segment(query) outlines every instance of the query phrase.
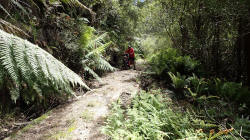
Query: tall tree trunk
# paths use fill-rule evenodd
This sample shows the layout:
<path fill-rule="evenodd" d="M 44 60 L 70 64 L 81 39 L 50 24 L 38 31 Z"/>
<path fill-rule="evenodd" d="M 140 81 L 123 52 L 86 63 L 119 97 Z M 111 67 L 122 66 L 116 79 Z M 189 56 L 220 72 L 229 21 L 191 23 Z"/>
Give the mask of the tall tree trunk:
<path fill-rule="evenodd" d="M 185 24 L 185 21 L 183 17 L 181 17 L 179 21 L 179 24 L 182 38 L 181 42 L 182 48 L 186 49 L 188 44 L 188 39 L 189 41 L 188 37 L 189 38 L 188 34 L 188 30 Z"/>
<path fill-rule="evenodd" d="M 247 85 L 250 86 L 250 55 L 249 57 L 250 53 L 250 34 L 248 34 L 248 38 L 246 46 L 248 46 L 246 50 L 247 58 Z"/>
<path fill-rule="evenodd" d="M 250 8 L 249 6 L 248 13 L 249 14 L 243 15 L 242 19 L 239 24 L 241 27 L 242 31 L 240 33 L 239 31 L 239 36 L 241 43 L 239 44 L 240 49 L 242 49 L 243 53 L 244 56 L 240 58 L 244 61 L 241 62 L 244 62 L 244 72 L 246 73 L 245 77 L 246 75 L 246 85 L 250 86 L 250 17 L 249 19 L 250 13 Z"/>
<path fill-rule="evenodd" d="M 241 80 L 243 70 L 242 69 L 242 48 L 244 45 L 244 40 L 242 38 L 243 33 L 242 22 L 242 18 L 240 18 L 239 21 L 238 30 L 238 34 L 239 34 L 237 39 L 235 48 L 236 54 L 236 63 L 237 61 L 236 68 L 237 73 L 236 77 L 236 81 L 240 82 Z"/>
<path fill-rule="evenodd" d="M 219 20 L 216 24 L 217 24 L 216 27 L 215 31 L 216 29 L 215 36 L 215 52 L 214 56 L 215 54 L 214 59 L 215 70 L 218 74 L 220 69 L 219 60 L 220 60 L 219 56 L 220 42 L 220 26 L 218 24 Z"/>
<path fill-rule="evenodd" d="M 249 18 L 250 14 L 250 5 L 248 5 L 248 15 L 246 15 L 246 26 L 245 28 L 246 30 L 244 38 L 245 51 L 246 61 L 246 66 L 247 64 L 246 68 L 247 78 L 247 83 L 246 83 L 249 87 L 250 85 L 250 16 Z M 250 2 L 246 2 L 249 4 L 250 4 Z"/>
<path fill-rule="evenodd" d="M 11 106 L 11 102 L 13 102 L 9 99 L 11 99 L 9 94 L 9 90 L 8 92 L 7 88 L 2 88 L 0 91 L 0 98 L 1 96 L 0 101 L 0 111 L 7 112 L 8 112 Z"/>
<path fill-rule="evenodd" d="M 210 49 L 212 49 L 211 52 L 211 63 L 213 67 L 213 73 L 214 71 L 217 75 L 218 74 L 220 69 L 219 62 L 219 58 L 220 60 L 219 56 L 220 40 L 220 24 L 219 26 L 220 19 L 217 14 L 215 18 L 214 16 L 214 22 L 213 20 L 214 27 L 213 25 L 214 29 L 214 33 L 213 37 L 214 36 L 212 48 Z"/>

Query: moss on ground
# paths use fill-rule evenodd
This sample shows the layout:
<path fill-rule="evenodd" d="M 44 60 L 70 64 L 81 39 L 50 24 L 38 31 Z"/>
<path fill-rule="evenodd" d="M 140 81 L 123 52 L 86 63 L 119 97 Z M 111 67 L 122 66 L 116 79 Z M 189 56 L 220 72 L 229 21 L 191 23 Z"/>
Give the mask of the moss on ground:
<path fill-rule="evenodd" d="M 22 133 L 26 132 L 32 128 L 36 125 L 40 124 L 43 120 L 47 119 L 52 112 L 53 111 L 50 111 L 37 118 L 32 121 L 31 122 L 31 123 L 27 125 L 19 131 L 10 135 L 11 138 L 15 138 L 16 137 L 18 133 Z"/>
<path fill-rule="evenodd" d="M 70 137 L 70 135 L 76 128 L 76 123 L 75 119 L 71 119 L 73 120 L 68 120 L 67 123 L 68 126 L 66 130 L 64 131 L 59 131 L 54 134 L 47 139 L 56 140 L 57 140 Z"/>

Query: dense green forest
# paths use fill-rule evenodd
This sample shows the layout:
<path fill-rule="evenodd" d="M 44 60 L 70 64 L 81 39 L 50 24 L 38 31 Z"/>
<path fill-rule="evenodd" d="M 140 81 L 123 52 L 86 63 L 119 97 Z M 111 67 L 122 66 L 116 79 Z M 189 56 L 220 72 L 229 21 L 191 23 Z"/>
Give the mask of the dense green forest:
<path fill-rule="evenodd" d="M 167 139 L 250 139 L 250 88 L 250 1 L 236 0 L 0 0 L 0 115 L 1 119 L 0 129 L 13 117 L 23 114 L 29 119 L 37 117 L 69 99 L 89 90 L 89 84 L 92 79 L 100 80 L 101 76 L 108 72 L 115 71 L 122 68 L 122 58 L 125 50 L 130 46 L 134 47 L 138 69 L 142 60 L 146 68 L 141 69 L 141 73 L 138 79 L 141 85 L 142 91 L 133 98 L 131 108 L 124 110 L 119 103 L 114 103 L 106 124 L 103 128 L 103 133 L 107 135 L 112 139 L 126 139 L 137 140 L 148 139 L 152 140 Z"/>

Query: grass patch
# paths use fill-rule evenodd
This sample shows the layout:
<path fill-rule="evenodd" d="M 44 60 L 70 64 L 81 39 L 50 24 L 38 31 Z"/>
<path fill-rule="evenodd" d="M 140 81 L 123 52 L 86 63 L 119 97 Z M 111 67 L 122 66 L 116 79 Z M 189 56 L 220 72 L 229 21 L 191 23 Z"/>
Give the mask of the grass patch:
<path fill-rule="evenodd" d="M 68 120 L 66 123 L 68 127 L 67 127 L 66 131 L 60 131 L 53 135 L 48 138 L 49 139 L 57 140 L 69 137 L 72 132 L 76 129 L 76 123 L 75 119 L 71 120 Z"/>
<path fill-rule="evenodd" d="M 31 123 L 27 125 L 19 131 L 15 132 L 17 133 L 13 133 L 9 136 L 12 138 L 15 138 L 19 133 L 23 133 L 26 132 L 36 125 L 40 124 L 43 120 L 47 119 L 48 117 L 52 112 L 53 111 L 48 111 L 48 112 L 37 118 L 32 121 L 31 122 Z"/>
<path fill-rule="evenodd" d="M 22 129 L 21 128 L 21 132 L 26 132 L 27 131 L 35 125 L 36 125 L 40 124 L 43 120 L 47 119 L 50 114 L 53 112 L 51 111 L 48 112 L 39 117 L 35 119 L 29 124 Z"/>

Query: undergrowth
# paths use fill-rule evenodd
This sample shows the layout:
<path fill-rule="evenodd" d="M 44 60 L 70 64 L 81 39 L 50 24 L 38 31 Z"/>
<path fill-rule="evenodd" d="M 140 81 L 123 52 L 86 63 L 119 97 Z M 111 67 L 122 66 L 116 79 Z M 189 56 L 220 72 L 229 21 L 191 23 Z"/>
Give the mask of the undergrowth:
<path fill-rule="evenodd" d="M 158 75 L 162 76 L 162 77 L 166 78 L 168 72 L 172 72 L 174 73 L 179 72 L 182 74 L 190 75 L 194 72 L 198 72 L 199 62 L 193 59 L 189 56 L 182 56 L 180 52 L 176 49 L 170 47 L 166 47 L 160 51 L 153 54 L 148 58 L 148 61 L 150 65 L 150 69 Z"/>
<path fill-rule="evenodd" d="M 237 134 L 233 127 L 226 128 L 219 125 L 214 122 L 207 119 L 203 118 L 195 113 L 191 110 L 183 110 L 175 106 L 170 98 L 158 92 L 149 93 L 142 91 L 132 100 L 132 105 L 130 109 L 126 110 L 122 109 L 119 103 L 113 103 L 112 114 L 108 117 L 105 128 L 103 126 L 103 133 L 111 137 L 111 139 L 120 140 L 120 139 L 131 140 L 143 140 L 145 139 L 156 140 L 171 139 L 169 140 L 184 139 L 190 140 L 203 139 L 207 140 L 220 139 L 240 139 Z"/>

